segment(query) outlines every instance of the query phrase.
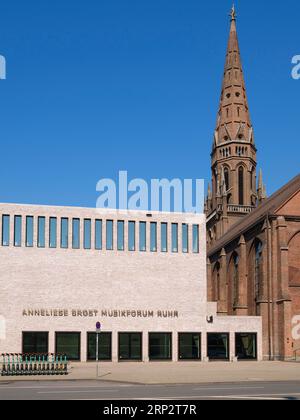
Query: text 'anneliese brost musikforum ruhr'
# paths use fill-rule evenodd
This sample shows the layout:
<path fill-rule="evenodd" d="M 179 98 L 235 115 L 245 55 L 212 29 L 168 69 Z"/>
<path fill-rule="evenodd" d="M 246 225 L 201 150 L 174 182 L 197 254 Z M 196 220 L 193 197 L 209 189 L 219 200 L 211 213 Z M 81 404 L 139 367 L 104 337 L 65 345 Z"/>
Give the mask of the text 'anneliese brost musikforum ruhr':
<path fill-rule="evenodd" d="M 71 309 L 73 310 L 65 309 L 24 309 L 22 313 L 23 317 L 86 317 L 84 318 L 91 317 L 114 318 L 178 318 L 179 316 L 179 312 L 175 310 L 110 310 L 85 310 Z"/>

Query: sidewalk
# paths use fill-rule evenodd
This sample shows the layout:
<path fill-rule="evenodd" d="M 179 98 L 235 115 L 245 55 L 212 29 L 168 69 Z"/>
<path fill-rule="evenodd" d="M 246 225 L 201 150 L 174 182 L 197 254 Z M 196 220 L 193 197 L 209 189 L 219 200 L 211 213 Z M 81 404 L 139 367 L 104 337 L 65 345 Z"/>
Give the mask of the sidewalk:
<path fill-rule="evenodd" d="M 97 367 L 95 363 L 74 363 L 70 365 L 70 374 L 67 376 L 44 376 L 22 377 L 0 377 L 0 382 L 25 381 L 32 380 L 36 381 L 63 380 L 91 380 L 96 379 L 105 381 L 123 382 L 145 384 L 191 384 L 210 383 L 263 381 L 267 382 L 278 381 L 300 381 L 300 363 L 288 362 L 267 362 L 213 363 L 197 363 L 191 362 L 179 363 L 105 363 L 99 363 L 99 375 L 97 379 Z"/>

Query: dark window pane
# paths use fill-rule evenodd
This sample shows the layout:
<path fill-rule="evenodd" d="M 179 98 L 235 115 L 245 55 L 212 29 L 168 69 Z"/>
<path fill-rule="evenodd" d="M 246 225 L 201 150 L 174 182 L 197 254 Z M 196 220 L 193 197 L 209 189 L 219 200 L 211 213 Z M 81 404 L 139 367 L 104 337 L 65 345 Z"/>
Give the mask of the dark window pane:
<path fill-rule="evenodd" d="M 61 248 L 66 249 L 68 248 L 69 244 L 69 238 L 68 240 L 69 232 L 69 222 L 68 218 L 62 218 L 61 221 Z"/>
<path fill-rule="evenodd" d="M 98 250 L 102 250 L 102 220 L 96 220 L 95 223 L 95 249 Z"/>
<path fill-rule="evenodd" d="M 46 332 L 23 332 L 23 346 L 22 350 L 23 354 L 41 353 L 48 354 L 48 333 Z"/>
<path fill-rule="evenodd" d="M 3 215 L 2 218 L 2 246 L 9 246 L 10 242 L 10 216 L 8 215 Z"/>
<path fill-rule="evenodd" d="M 172 334 L 170 333 L 150 333 L 149 336 L 149 359 L 152 360 L 171 360 L 172 358 Z"/>
<path fill-rule="evenodd" d="M 157 223 L 153 222 L 152 222 L 150 226 L 150 248 L 151 252 L 157 252 Z"/>
<path fill-rule="evenodd" d="M 172 251 L 173 253 L 177 253 L 178 251 L 178 224 L 174 224 L 173 222 L 172 227 Z"/>
<path fill-rule="evenodd" d="M 162 223 L 161 226 L 161 251 L 163 252 L 167 252 L 168 250 L 168 227 L 167 223 Z"/>
<path fill-rule="evenodd" d="M 57 246 L 57 219 L 52 217 L 51 216 L 49 223 L 49 247 L 52 248 L 56 248 Z"/>
<path fill-rule="evenodd" d="M 109 220 L 106 223 L 106 249 L 109 250 L 113 250 L 113 221 Z"/>
<path fill-rule="evenodd" d="M 189 251 L 189 241 L 188 228 L 188 224 L 183 224 L 182 227 L 182 252 L 184 253 L 188 253 Z"/>
<path fill-rule="evenodd" d="M 34 218 L 31 216 L 27 216 L 26 219 L 26 247 L 33 247 L 34 241 Z"/>
<path fill-rule="evenodd" d="M 244 333 L 237 333 L 236 336 L 236 357 L 240 360 L 257 360 L 257 335 L 253 333 L 252 334 Z"/>
<path fill-rule="evenodd" d="M 17 247 L 21 247 L 22 243 L 22 217 L 20 216 L 15 216 L 14 221 L 14 246 Z"/>
<path fill-rule="evenodd" d="M 186 333 L 182 333 L 180 334 L 179 335 L 179 359 L 182 360 L 200 360 L 201 358 L 201 335 L 199 334 Z"/>
<path fill-rule="evenodd" d="M 193 225 L 193 253 L 199 253 L 199 225 Z"/>
<path fill-rule="evenodd" d="M 242 167 L 240 167 L 238 171 L 239 187 L 239 203 L 240 205 L 244 205 L 244 168 Z"/>
<path fill-rule="evenodd" d="M 140 222 L 139 225 L 139 248 L 140 252 L 145 252 L 146 250 L 146 222 Z"/>
<path fill-rule="evenodd" d="M 119 360 L 133 360 L 138 361 L 142 360 L 142 334 L 140 333 L 119 333 Z"/>
<path fill-rule="evenodd" d="M 128 229 L 128 247 L 129 251 L 135 251 L 135 222 L 129 222 Z"/>
<path fill-rule="evenodd" d="M 210 360 L 229 360 L 230 355 L 229 354 L 229 334 L 225 333 L 221 334 L 215 333 L 209 333 L 207 336 L 207 341 L 208 349 L 207 353 Z"/>
<path fill-rule="evenodd" d="M 112 358 L 112 334 L 110 333 L 102 332 L 99 334 L 98 351 L 98 356 L 99 360 L 111 360 Z M 88 333 L 88 360 L 96 360 L 96 333 Z"/>
<path fill-rule="evenodd" d="M 38 247 L 43 248 L 45 247 L 45 224 L 46 222 L 45 217 L 38 217 Z"/>
<path fill-rule="evenodd" d="M 80 249 L 80 219 L 73 219 L 72 228 L 72 245 L 73 249 Z"/>
<path fill-rule="evenodd" d="M 120 251 L 124 251 L 124 222 L 122 221 L 118 221 L 117 228 L 117 242 L 118 250 Z"/>
<path fill-rule="evenodd" d="M 56 333 L 56 353 L 65 354 L 67 355 L 67 359 L 76 361 L 80 360 L 80 333 Z"/>
<path fill-rule="evenodd" d="M 84 249 L 88 250 L 91 249 L 91 220 L 89 219 L 85 219 L 84 222 Z"/>

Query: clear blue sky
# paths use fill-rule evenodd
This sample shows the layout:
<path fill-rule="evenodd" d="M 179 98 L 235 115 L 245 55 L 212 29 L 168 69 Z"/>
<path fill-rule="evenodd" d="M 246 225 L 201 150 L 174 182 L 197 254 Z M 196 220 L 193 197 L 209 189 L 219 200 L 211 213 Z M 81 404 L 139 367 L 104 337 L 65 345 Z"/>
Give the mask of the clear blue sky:
<path fill-rule="evenodd" d="M 218 106 L 229 26 L 228 15 L 232 1 L 220 0 L 208 2 L 194 0 L 2 0 L 0 11 L 0 52 L 7 60 L 7 81 L 0 81 L 1 166 L 0 201 L 66 205 L 95 206 L 97 195 L 95 188 L 97 180 L 104 177 L 116 178 L 118 170 L 128 170 L 130 178 L 210 178 L 210 153 Z M 300 135 L 299 130 L 300 82 L 291 78 L 291 58 L 300 52 L 300 0 L 288 0 L 281 2 L 254 0 L 236 1 L 239 35 L 251 113 L 259 155 L 259 166 L 263 167 L 268 192 L 272 193 L 300 171 Z"/>

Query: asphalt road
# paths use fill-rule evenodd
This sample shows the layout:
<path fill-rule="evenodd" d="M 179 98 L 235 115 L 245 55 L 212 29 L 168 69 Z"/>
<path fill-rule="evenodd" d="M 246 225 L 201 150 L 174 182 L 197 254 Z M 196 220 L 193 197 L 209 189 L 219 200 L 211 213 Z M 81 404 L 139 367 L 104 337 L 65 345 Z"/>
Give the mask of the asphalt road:
<path fill-rule="evenodd" d="M 146 400 L 216 400 L 300 400 L 300 382 L 279 382 L 265 383 L 261 382 L 255 383 L 216 384 L 186 385 L 146 385 L 124 384 L 98 381 L 69 381 L 65 382 L 53 381 L 45 382 L 32 381 L 28 382 L 0 382 L 0 400 Z"/>

